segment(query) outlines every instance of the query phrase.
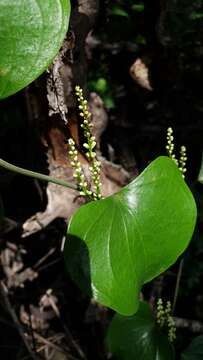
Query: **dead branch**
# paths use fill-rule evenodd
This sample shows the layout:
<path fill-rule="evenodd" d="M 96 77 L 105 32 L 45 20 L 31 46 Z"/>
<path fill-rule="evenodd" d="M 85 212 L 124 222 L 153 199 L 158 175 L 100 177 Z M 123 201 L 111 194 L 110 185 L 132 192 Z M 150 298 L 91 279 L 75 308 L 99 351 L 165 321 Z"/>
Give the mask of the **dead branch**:
<path fill-rule="evenodd" d="M 26 337 L 22 326 L 19 321 L 17 316 L 11 303 L 9 299 L 8 292 L 8 290 L 3 281 L 1 281 L 0 284 L 0 291 L 4 302 L 6 306 L 7 310 L 11 317 L 18 332 L 22 339 L 22 340 L 30 355 L 33 360 L 39 360 L 38 356 L 34 353 L 30 346 L 29 342 L 28 342 Z"/>
<path fill-rule="evenodd" d="M 194 333 L 203 333 L 203 323 L 199 321 L 195 320 L 180 318 L 178 317 L 174 317 L 176 327 L 182 329 L 187 329 L 193 332 Z"/>

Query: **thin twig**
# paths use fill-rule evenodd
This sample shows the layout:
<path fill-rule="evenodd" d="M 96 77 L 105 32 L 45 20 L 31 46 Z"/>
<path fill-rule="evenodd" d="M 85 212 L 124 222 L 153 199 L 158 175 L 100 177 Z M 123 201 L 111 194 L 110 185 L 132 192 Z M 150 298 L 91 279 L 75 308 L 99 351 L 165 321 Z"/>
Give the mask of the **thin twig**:
<path fill-rule="evenodd" d="M 172 314 L 174 314 L 175 309 L 177 301 L 180 285 L 181 275 L 182 277 L 182 272 L 184 261 L 183 257 L 180 261 L 177 275 L 175 289 L 173 301 L 172 310 Z"/>
<path fill-rule="evenodd" d="M 65 323 L 64 323 L 60 314 L 60 311 L 57 309 L 56 308 L 54 303 L 53 302 L 51 296 L 49 300 L 49 301 L 52 308 L 60 322 L 66 334 L 69 339 L 72 346 L 72 347 L 82 359 L 86 360 L 86 357 L 83 351 L 74 339 L 69 329 Z"/>
<path fill-rule="evenodd" d="M 79 359 L 70 354 L 69 355 L 69 351 L 68 347 L 67 350 L 63 349 L 64 348 L 59 348 L 58 345 L 55 345 L 55 342 L 61 340 L 65 337 L 65 334 L 61 334 L 52 336 L 47 339 L 43 338 L 41 335 L 37 334 L 38 340 L 40 342 L 44 344 L 45 345 L 40 346 L 37 350 L 38 353 L 40 353 L 48 347 L 46 346 L 49 346 L 53 348 L 55 350 L 65 354 L 66 356 L 68 352 L 68 359 L 73 360 L 79 360 Z"/>
<path fill-rule="evenodd" d="M 3 160 L 4 159 L 0 159 L 0 166 L 5 168 L 6 169 L 23 175 L 41 180 L 59 185 L 76 190 L 78 190 L 77 186 L 73 184 L 65 182 L 65 181 L 59 179 L 53 178 L 49 176 L 39 173 L 32 171 L 19 167 L 16 166 Z"/>
<path fill-rule="evenodd" d="M 62 258 L 64 257 L 61 256 L 59 257 L 47 264 L 43 265 L 37 269 L 37 272 L 39 272 L 43 271 L 48 268 L 52 266 L 61 261 L 62 261 Z"/>
<path fill-rule="evenodd" d="M 46 255 L 39 259 L 35 265 L 34 264 L 33 269 L 37 269 L 41 264 L 42 266 L 42 262 L 43 264 L 47 259 L 49 257 L 56 251 L 56 248 L 51 248 Z"/>
<path fill-rule="evenodd" d="M 8 295 L 8 290 L 2 280 L 0 283 L 0 285 L 1 293 L 8 311 L 19 333 L 24 343 L 24 344 L 28 351 L 30 355 L 33 360 L 39 360 L 39 357 L 34 353 L 29 344 L 29 343 L 26 338 L 22 327 L 14 310 L 10 302 Z"/>
<path fill-rule="evenodd" d="M 54 335 L 47 338 L 47 340 L 51 342 L 52 343 L 57 343 L 57 342 L 62 340 L 65 336 L 65 334 L 60 333 L 55 335 Z M 47 348 L 47 344 L 42 343 L 44 344 L 40 346 L 40 344 L 37 350 L 38 354 L 39 353 L 45 349 L 46 346 Z M 37 342 L 41 343 L 40 341 Z M 69 350 L 68 348 L 67 351 Z"/>
<path fill-rule="evenodd" d="M 36 332 L 34 332 L 34 335 L 36 339 L 42 343 L 44 343 L 44 344 L 49 346 L 54 349 L 62 353 L 66 354 L 66 352 L 61 348 L 57 345 L 47 339 L 46 339 L 40 335 Z"/>
<path fill-rule="evenodd" d="M 72 345 L 72 348 L 77 352 L 81 359 L 87 360 L 87 359 L 82 349 L 81 348 L 74 339 L 70 331 L 66 325 L 62 320 L 61 315 L 60 318 L 59 317 L 62 326 Z"/>
<path fill-rule="evenodd" d="M 30 303 L 28 307 L 28 308 L 29 324 L 32 341 L 32 348 L 35 353 L 36 353 L 36 343 L 35 339 L 34 334 L 32 323 L 32 315 L 31 317 Z"/>

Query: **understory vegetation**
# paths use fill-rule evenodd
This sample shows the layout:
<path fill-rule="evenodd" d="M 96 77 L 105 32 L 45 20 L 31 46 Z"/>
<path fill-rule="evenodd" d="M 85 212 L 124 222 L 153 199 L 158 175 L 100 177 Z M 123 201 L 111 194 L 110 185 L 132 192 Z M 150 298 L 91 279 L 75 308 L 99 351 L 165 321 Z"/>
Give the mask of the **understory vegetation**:
<path fill-rule="evenodd" d="M 202 65 L 203 56 L 202 31 L 203 5 L 201 0 L 190 3 L 185 0 L 175 1 L 119 0 L 115 2 L 108 0 L 17 0 L 0 0 L 0 266 L 1 270 L 0 287 L 0 359 L 96 360 L 203 360 L 203 236 L 203 173 L 202 150 L 203 128 L 202 122 L 203 102 L 201 90 L 203 78 Z"/>

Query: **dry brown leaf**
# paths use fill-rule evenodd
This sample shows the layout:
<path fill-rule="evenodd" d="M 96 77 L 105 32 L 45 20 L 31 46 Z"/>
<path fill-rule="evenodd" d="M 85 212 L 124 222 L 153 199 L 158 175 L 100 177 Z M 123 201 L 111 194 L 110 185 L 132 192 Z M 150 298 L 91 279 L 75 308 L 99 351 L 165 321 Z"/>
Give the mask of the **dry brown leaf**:
<path fill-rule="evenodd" d="M 141 86 L 146 89 L 150 91 L 154 90 L 153 89 L 150 83 L 149 74 L 149 70 L 145 62 L 140 58 L 138 58 L 132 65 L 130 68 L 130 74 L 134 81 L 135 81 Z"/>

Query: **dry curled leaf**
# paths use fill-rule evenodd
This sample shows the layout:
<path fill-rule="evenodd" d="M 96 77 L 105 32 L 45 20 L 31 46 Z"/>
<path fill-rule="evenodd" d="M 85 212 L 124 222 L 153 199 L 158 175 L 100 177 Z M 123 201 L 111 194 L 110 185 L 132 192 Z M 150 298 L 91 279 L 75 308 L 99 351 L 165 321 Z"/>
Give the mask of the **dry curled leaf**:
<path fill-rule="evenodd" d="M 149 74 L 149 70 L 145 62 L 140 58 L 138 58 L 132 65 L 130 68 L 130 74 L 134 81 L 136 81 L 139 85 L 148 90 L 152 91 L 153 89 L 150 83 Z"/>
<path fill-rule="evenodd" d="M 24 306 L 23 304 L 20 308 L 20 319 L 22 323 L 30 327 L 32 324 L 32 329 L 35 330 L 41 331 L 45 330 L 49 328 L 49 320 L 53 319 L 55 317 L 55 313 L 52 309 L 46 310 L 46 311 L 39 307 L 38 307 L 31 304 L 29 306 L 30 314 L 26 311 Z"/>

